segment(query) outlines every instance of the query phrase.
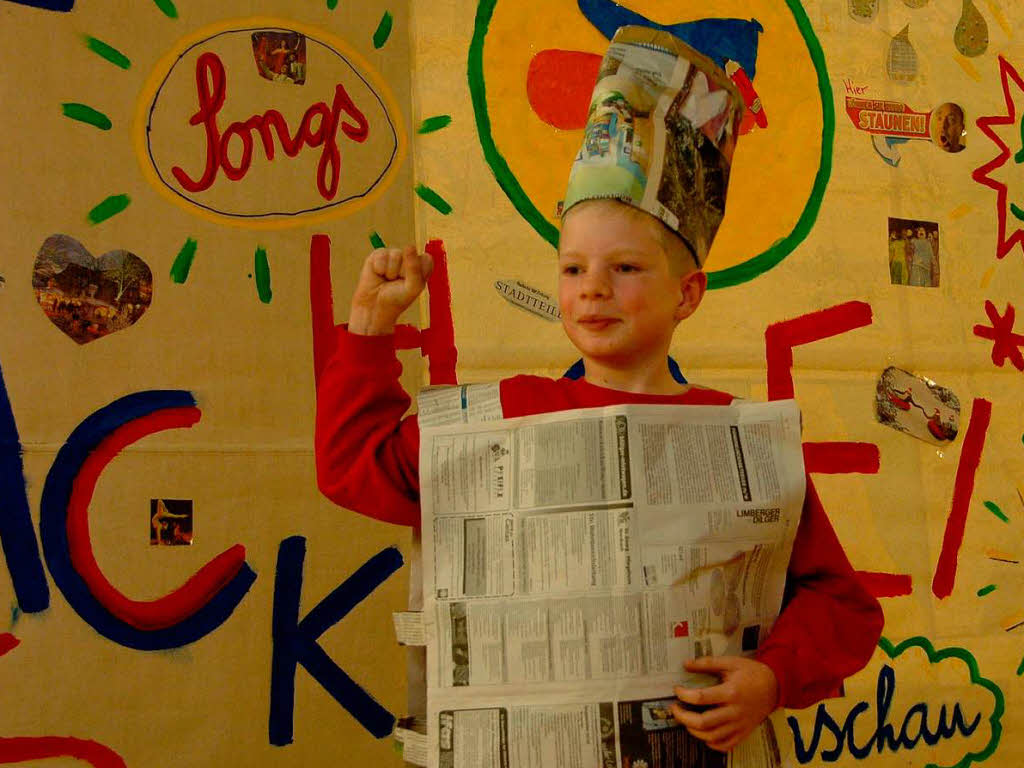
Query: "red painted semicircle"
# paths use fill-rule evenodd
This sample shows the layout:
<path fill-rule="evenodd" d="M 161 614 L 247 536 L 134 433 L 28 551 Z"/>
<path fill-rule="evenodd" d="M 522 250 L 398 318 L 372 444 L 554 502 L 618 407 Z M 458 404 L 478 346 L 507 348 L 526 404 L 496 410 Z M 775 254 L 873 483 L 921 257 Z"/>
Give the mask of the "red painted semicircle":
<path fill-rule="evenodd" d="M 124 759 L 111 748 L 92 740 L 63 736 L 46 736 L 42 737 L 0 737 L 0 763 L 6 764 L 27 762 L 59 757 L 69 757 L 86 762 L 95 768 L 127 768 Z"/>
<path fill-rule="evenodd" d="M 602 59 L 600 55 L 579 51 L 571 51 L 556 49 L 546 49 L 535 55 L 529 65 L 527 77 L 527 92 L 530 105 L 541 120 L 554 127 L 566 130 L 579 130 L 585 128 L 590 100 Z"/>

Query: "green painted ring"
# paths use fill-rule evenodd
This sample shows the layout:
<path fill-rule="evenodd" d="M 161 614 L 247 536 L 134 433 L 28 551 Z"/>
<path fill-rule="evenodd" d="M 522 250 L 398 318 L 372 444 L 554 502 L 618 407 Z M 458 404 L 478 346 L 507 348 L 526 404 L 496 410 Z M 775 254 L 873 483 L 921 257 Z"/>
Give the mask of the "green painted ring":
<path fill-rule="evenodd" d="M 819 165 L 810 194 L 798 220 L 789 234 L 761 253 L 741 263 L 725 269 L 708 273 L 708 288 L 713 289 L 729 287 L 752 280 L 780 263 L 805 239 L 816 221 L 831 173 L 833 144 L 835 131 L 835 113 L 827 67 L 821 45 L 799 0 L 785 0 L 804 39 L 815 68 L 822 108 L 822 138 Z M 473 37 L 469 48 L 468 65 L 468 79 L 478 134 L 486 160 L 500 186 L 519 213 L 544 240 L 557 249 L 558 229 L 543 216 L 522 188 L 494 141 L 486 101 L 486 89 L 483 70 L 483 45 L 497 0 L 480 0 L 477 9 Z"/>

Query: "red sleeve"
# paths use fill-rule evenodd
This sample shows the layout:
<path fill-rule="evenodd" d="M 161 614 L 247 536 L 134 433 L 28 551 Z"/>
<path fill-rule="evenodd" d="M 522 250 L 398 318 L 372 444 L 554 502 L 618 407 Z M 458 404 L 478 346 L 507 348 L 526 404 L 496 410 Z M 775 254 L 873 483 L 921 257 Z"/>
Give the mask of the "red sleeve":
<path fill-rule="evenodd" d="M 394 335 L 367 336 L 350 333 L 342 326 L 337 329 L 337 345 L 318 382 L 315 445 L 317 480 L 321 492 L 336 504 L 385 522 L 414 526 L 420 523 L 418 466 L 419 434 L 416 416 L 402 418 L 412 401 L 399 382 L 401 367 L 394 350 Z"/>
<path fill-rule="evenodd" d="M 782 611 L 767 639 L 756 655 L 758 659 L 772 668 L 778 680 L 780 695 L 779 706 L 802 709 L 837 693 L 843 679 L 862 669 L 870 659 L 881 633 L 884 620 L 879 602 L 866 591 L 853 570 L 823 509 L 815 488 L 808 477 L 805 501 L 790 562 Z"/>

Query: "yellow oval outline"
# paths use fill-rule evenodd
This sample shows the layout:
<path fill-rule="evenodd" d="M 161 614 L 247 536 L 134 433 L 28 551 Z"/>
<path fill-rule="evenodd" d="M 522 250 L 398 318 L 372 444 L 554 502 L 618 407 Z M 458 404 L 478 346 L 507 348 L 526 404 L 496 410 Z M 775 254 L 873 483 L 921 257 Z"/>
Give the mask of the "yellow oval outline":
<path fill-rule="evenodd" d="M 251 230 L 280 230 L 315 224 L 348 216 L 375 202 L 391 184 L 406 158 L 407 140 L 403 116 L 389 85 L 375 68 L 343 39 L 323 30 L 282 18 L 258 16 L 225 20 L 201 28 L 178 40 L 158 61 L 141 89 L 137 103 L 132 133 L 133 145 L 139 166 L 145 178 L 164 198 L 192 214 L 215 223 Z M 397 146 L 394 161 L 375 187 L 363 197 L 316 214 L 302 215 L 255 221 L 213 212 L 191 203 L 175 193 L 160 179 L 149 159 L 146 137 L 146 125 L 151 102 L 164 79 L 186 49 L 213 36 L 238 29 L 240 25 L 273 28 L 291 29 L 332 46 L 349 59 L 372 83 L 392 119 L 395 129 Z"/>

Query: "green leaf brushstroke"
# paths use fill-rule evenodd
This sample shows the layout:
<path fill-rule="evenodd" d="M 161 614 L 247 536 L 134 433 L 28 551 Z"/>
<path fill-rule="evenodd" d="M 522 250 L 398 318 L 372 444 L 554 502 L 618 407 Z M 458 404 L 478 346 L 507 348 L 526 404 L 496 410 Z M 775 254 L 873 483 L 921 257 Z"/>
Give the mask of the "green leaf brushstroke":
<path fill-rule="evenodd" d="M 173 282 L 181 284 L 187 280 L 197 249 L 197 241 L 189 237 L 180 250 L 171 268 L 170 275 Z"/>
<path fill-rule="evenodd" d="M 91 36 L 86 35 L 84 39 L 87 46 L 90 50 L 99 55 L 116 66 L 126 70 L 129 69 L 131 64 L 130 59 L 117 49 L 102 41 Z"/>
<path fill-rule="evenodd" d="M 65 116 L 78 121 L 92 125 L 102 130 L 109 130 L 112 126 L 110 119 L 104 114 L 87 105 L 79 103 L 62 103 L 62 111 Z"/>
<path fill-rule="evenodd" d="M 415 189 L 417 195 L 427 203 L 444 215 L 448 215 L 452 210 L 452 206 L 434 190 L 422 184 L 418 184 Z"/>
<path fill-rule="evenodd" d="M 121 212 L 127 208 L 131 201 L 129 195 L 125 194 L 113 195 L 108 197 L 88 212 L 87 219 L 93 226 Z"/>
<path fill-rule="evenodd" d="M 264 303 L 270 303 L 272 295 L 269 264 L 266 251 L 262 246 L 258 246 L 255 252 L 254 259 L 254 270 L 258 294 L 260 301 Z"/>
<path fill-rule="evenodd" d="M 438 115 L 424 119 L 417 131 L 418 134 L 427 134 L 447 127 L 452 121 L 451 115 Z"/>
<path fill-rule="evenodd" d="M 393 25 L 393 18 L 390 12 L 385 11 L 373 36 L 373 44 L 376 49 L 380 49 L 387 41 L 391 33 Z"/>

